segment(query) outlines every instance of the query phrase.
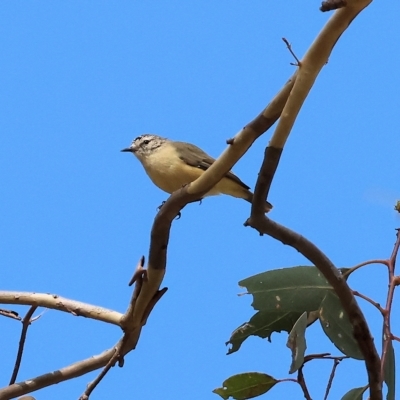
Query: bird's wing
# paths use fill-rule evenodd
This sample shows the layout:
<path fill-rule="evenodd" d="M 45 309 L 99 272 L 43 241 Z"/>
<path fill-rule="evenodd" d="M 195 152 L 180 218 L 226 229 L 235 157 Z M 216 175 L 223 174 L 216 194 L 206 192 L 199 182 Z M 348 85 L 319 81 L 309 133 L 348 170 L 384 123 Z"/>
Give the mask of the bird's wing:
<path fill-rule="evenodd" d="M 187 164 L 191 166 L 206 170 L 214 163 L 215 159 L 210 156 L 202 150 L 193 144 L 180 142 L 174 142 L 179 143 L 180 147 L 185 147 L 185 155 L 179 154 L 179 157 Z M 239 179 L 236 175 L 229 171 L 225 176 L 230 179 L 237 183 L 245 189 L 248 190 L 249 188 L 246 184 Z"/>

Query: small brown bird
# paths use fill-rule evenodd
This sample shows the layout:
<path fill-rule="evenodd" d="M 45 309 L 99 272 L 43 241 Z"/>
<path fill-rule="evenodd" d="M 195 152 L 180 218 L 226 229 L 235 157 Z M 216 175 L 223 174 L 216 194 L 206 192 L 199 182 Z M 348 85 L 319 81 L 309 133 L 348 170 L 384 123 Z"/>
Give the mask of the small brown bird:
<path fill-rule="evenodd" d="M 173 141 L 153 134 L 145 134 L 135 138 L 130 146 L 120 151 L 127 152 L 132 152 L 139 160 L 142 164 L 146 172 L 154 184 L 167 193 L 172 193 L 187 184 L 195 180 L 206 170 L 212 165 L 215 160 L 198 147 L 189 143 Z M 253 198 L 253 194 L 249 189 L 249 187 L 230 171 L 203 197 L 221 194 L 226 194 L 237 198 L 241 198 L 251 203 Z M 265 203 L 265 212 L 271 211 L 272 205 L 268 202 Z"/>

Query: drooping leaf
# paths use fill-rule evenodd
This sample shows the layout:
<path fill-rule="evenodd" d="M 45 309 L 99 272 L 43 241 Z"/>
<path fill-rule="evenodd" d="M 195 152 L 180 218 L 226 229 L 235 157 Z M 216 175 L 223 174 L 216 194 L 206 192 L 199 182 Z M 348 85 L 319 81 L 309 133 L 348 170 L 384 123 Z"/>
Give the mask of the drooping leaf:
<path fill-rule="evenodd" d="M 335 293 L 329 291 L 321 304 L 320 313 L 320 319 L 321 325 L 325 333 L 335 346 L 344 354 L 355 359 L 362 360 L 363 356 L 353 335 L 353 329 L 345 310 L 344 310 L 338 297 Z"/>
<path fill-rule="evenodd" d="M 292 361 L 289 372 L 290 374 L 295 372 L 303 365 L 304 359 L 304 354 L 307 347 L 305 337 L 305 333 L 307 325 L 307 314 L 305 311 L 299 318 L 294 325 L 289 335 L 287 343 L 287 347 L 291 349 L 292 357 Z"/>
<path fill-rule="evenodd" d="M 226 344 L 230 344 L 233 346 L 228 350 L 228 354 L 238 351 L 243 342 L 251 335 L 258 336 L 262 338 L 266 338 L 271 342 L 271 336 L 273 332 L 278 332 L 285 331 L 289 333 L 296 321 L 300 317 L 301 313 L 297 312 L 284 312 L 272 310 L 268 311 L 259 311 L 247 322 L 238 327 L 232 334 L 229 340 Z"/>
<path fill-rule="evenodd" d="M 333 289 L 316 267 L 310 266 L 299 266 L 297 267 L 287 268 L 269 271 L 247 278 L 239 282 L 239 285 L 247 288 L 248 293 L 253 294 L 253 301 L 252 306 L 257 310 L 263 311 L 270 310 L 275 310 L 285 312 L 296 312 L 313 311 L 319 308 L 321 302 L 324 298 L 327 291 L 333 291 Z"/>
<path fill-rule="evenodd" d="M 253 398 L 261 395 L 269 391 L 278 381 L 271 376 L 263 373 L 252 372 L 234 375 L 227 379 L 223 383 L 223 387 L 215 389 L 212 391 L 224 399 L 228 399 L 231 397 L 236 400 L 243 400 Z"/>
<path fill-rule="evenodd" d="M 389 400 L 395 400 L 395 355 L 392 341 L 390 339 L 387 347 L 387 351 L 384 363 L 384 380 L 386 384 L 388 389 L 386 399 Z M 385 339 L 384 335 L 382 339 Z"/>
<path fill-rule="evenodd" d="M 341 399 L 342 400 L 362 400 L 362 396 L 363 394 L 366 390 L 368 386 L 364 386 L 366 387 L 361 387 L 352 389 L 345 394 Z"/>

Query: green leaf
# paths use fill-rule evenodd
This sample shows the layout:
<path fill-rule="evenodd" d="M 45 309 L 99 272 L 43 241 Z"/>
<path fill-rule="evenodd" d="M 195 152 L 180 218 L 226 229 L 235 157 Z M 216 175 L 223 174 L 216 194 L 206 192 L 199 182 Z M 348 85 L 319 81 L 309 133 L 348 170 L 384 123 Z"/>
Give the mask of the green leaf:
<path fill-rule="evenodd" d="M 229 397 L 238 400 L 243 400 L 253 398 L 261 395 L 269 391 L 278 381 L 273 377 L 263 373 L 254 372 L 244 373 L 232 376 L 223 382 L 223 387 L 215 389 L 212 391 L 224 399 L 229 399 Z"/>
<path fill-rule="evenodd" d="M 368 387 L 369 386 L 367 386 L 363 387 L 355 388 L 347 392 L 341 399 L 342 400 L 362 400 L 362 396 Z"/>
<path fill-rule="evenodd" d="M 238 327 L 232 334 L 229 340 L 226 344 L 230 344 L 233 346 L 228 350 L 228 354 L 238 351 L 242 343 L 251 335 L 258 336 L 262 338 L 266 338 L 271 342 L 271 336 L 273 332 L 278 332 L 285 331 L 289 333 L 297 320 L 302 314 L 298 312 L 284 312 L 273 310 L 268 311 L 259 311 L 247 322 Z"/>
<path fill-rule="evenodd" d="M 332 292 L 326 294 L 326 296 L 321 304 L 320 313 L 320 319 L 321 325 L 325 333 L 335 346 L 344 354 L 355 359 L 362 360 L 363 356 L 353 335 L 353 329 L 346 313 L 343 308 L 337 295 Z"/>
<path fill-rule="evenodd" d="M 389 339 L 384 365 L 384 380 L 387 386 L 388 390 L 386 398 L 388 400 L 395 400 L 395 355 L 392 340 Z"/>
<path fill-rule="evenodd" d="M 296 267 L 268 271 L 245 279 L 239 282 L 239 285 L 247 288 L 248 292 L 253 295 L 253 301 L 252 306 L 257 310 L 263 311 L 270 310 L 285 312 L 300 312 L 317 310 L 325 296 L 327 291 L 333 291 L 333 289 L 316 267 L 310 266 L 300 266 Z"/>
<path fill-rule="evenodd" d="M 307 314 L 305 311 L 296 322 L 291 331 L 289 335 L 287 343 L 287 347 L 291 349 L 292 355 L 292 361 L 289 372 L 291 374 L 295 372 L 303 365 L 304 359 L 304 354 L 307 347 L 305 337 L 305 333 L 307 326 Z"/>

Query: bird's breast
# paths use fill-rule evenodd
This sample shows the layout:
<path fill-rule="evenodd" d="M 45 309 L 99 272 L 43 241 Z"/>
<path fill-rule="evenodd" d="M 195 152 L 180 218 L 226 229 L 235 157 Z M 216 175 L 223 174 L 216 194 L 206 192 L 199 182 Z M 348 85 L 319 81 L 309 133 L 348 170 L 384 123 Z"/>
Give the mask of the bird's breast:
<path fill-rule="evenodd" d="M 146 157 L 146 160 L 142 161 L 142 163 L 148 175 L 155 185 L 170 194 L 196 179 L 202 174 L 203 170 L 188 165 L 182 160 L 179 157 L 176 150 L 170 145 L 160 148 L 152 154 Z"/>

